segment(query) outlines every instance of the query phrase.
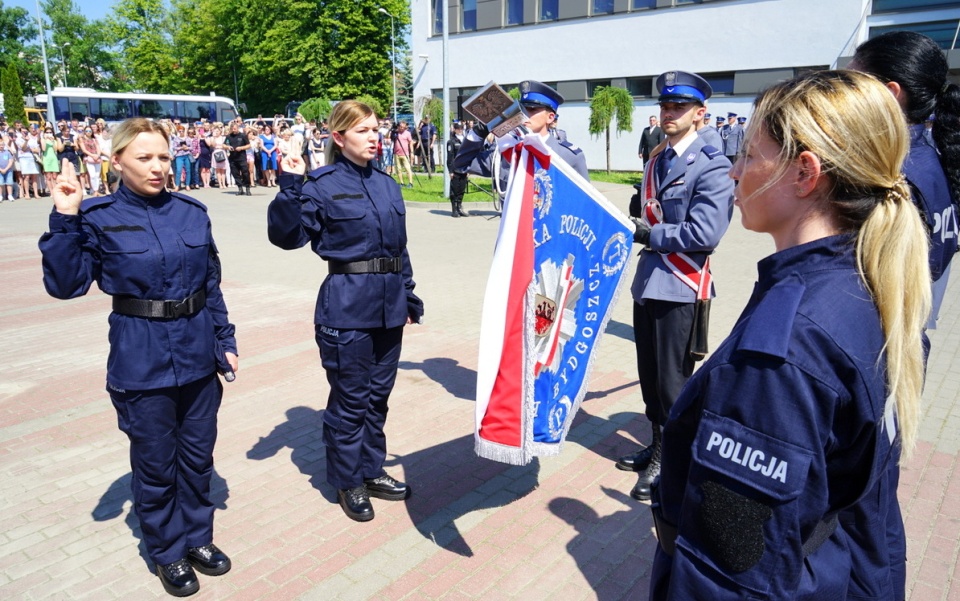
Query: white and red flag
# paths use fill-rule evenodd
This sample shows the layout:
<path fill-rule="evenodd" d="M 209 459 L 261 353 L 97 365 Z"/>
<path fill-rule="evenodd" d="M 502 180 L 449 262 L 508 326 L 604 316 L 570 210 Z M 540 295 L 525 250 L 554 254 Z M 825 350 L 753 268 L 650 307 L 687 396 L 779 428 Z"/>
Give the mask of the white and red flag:
<path fill-rule="evenodd" d="M 502 214 L 502 220 L 483 304 L 478 370 L 476 416 L 476 451 L 479 456 L 516 465 L 526 465 L 535 456 L 557 454 L 584 396 L 597 342 L 603 332 L 627 272 L 634 226 L 623 214 L 543 143 L 539 136 L 530 133 L 504 152 L 514 163 Z"/>

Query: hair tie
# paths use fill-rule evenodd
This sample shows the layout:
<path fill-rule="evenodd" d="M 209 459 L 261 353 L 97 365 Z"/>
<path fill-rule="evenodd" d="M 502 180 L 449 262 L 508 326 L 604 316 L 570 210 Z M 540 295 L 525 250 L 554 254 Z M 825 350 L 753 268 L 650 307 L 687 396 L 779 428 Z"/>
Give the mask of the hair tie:
<path fill-rule="evenodd" d="M 940 96 L 944 95 L 947 91 L 950 85 L 951 85 L 949 81 L 946 81 L 942 86 L 939 93 Z"/>
<path fill-rule="evenodd" d="M 887 189 L 883 200 L 894 203 L 901 202 L 909 202 L 910 198 L 904 195 L 903 190 L 908 187 L 908 183 L 904 175 L 901 172 L 897 177 L 891 186 Z"/>

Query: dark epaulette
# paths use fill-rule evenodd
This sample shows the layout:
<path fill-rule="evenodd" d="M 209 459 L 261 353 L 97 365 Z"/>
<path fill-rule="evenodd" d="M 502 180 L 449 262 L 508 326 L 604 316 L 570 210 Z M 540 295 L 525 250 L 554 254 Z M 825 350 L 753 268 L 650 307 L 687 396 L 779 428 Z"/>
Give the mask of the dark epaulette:
<path fill-rule="evenodd" d="M 567 140 L 558 140 L 558 143 L 562 146 L 566 148 L 575 154 L 581 154 L 582 150 L 578 147 L 574 145 Z"/>
<path fill-rule="evenodd" d="M 201 202 L 190 196 L 176 192 L 170 192 L 171 197 L 175 198 L 182 201 L 192 204 L 198 207 L 205 212 L 207 211 L 207 207 Z"/>
<path fill-rule="evenodd" d="M 327 165 L 317 168 L 307 174 L 307 179 L 312 180 L 318 179 L 324 175 L 333 172 L 335 167 L 335 163 L 334 165 Z"/>
<path fill-rule="evenodd" d="M 79 210 L 80 213 L 87 213 L 94 209 L 111 204 L 115 201 L 114 195 L 104 195 L 106 196 L 94 197 L 90 197 L 82 200 Z"/>
<path fill-rule="evenodd" d="M 805 292 L 805 284 L 799 275 L 792 275 L 766 292 L 749 317 L 738 344 L 738 350 L 764 354 L 784 359 L 786 359 L 792 334 L 793 324 L 799 306 Z"/>
<path fill-rule="evenodd" d="M 708 158 L 712 159 L 719 155 L 721 155 L 721 151 L 711 145 L 707 145 L 705 144 L 701 150 Z"/>

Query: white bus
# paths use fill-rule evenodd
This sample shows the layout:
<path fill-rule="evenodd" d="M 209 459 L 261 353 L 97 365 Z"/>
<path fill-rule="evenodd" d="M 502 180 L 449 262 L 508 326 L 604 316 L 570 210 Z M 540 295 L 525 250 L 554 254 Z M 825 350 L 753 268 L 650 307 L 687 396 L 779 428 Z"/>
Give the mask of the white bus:
<path fill-rule="evenodd" d="M 115 123 L 131 117 L 145 117 L 153 119 L 178 119 L 186 124 L 205 119 L 210 122 L 226 122 L 237 117 L 238 113 L 233 101 L 229 98 L 218 96 L 154 94 L 136 93 L 98 92 L 88 88 L 57 87 L 51 92 L 54 114 L 56 121 L 86 118 L 103 119 L 109 123 Z M 46 107 L 48 100 L 46 93 L 35 96 L 37 104 Z"/>

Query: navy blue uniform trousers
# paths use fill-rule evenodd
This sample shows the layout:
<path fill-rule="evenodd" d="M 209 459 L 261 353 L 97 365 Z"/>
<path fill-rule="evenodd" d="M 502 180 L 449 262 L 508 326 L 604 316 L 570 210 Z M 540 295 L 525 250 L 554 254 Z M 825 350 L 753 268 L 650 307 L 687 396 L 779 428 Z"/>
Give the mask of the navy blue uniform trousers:
<path fill-rule="evenodd" d="M 670 411 L 684 385 L 693 372 L 694 363 L 689 353 L 689 345 L 695 314 L 695 305 L 691 303 L 682 303 L 652 299 L 645 299 L 643 304 L 634 303 L 633 321 L 639 380 L 645 407 L 645 414 L 651 423 L 663 426 L 669 417 Z"/>
<path fill-rule="evenodd" d="M 395 383 L 401 349 L 403 327 L 344 330 L 328 328 L 318 324 L 315 328 L 318 347 L 330 387 L 327 407 L 323 415 L 323 436 L 326 448 L 327 482 L 336 489 L 347 489 L 361 486 L 364 479 L 376 478 L 384 474 L 383 465 L 386 455 L 386 441 L 384 430 L 388 409 L 388 399 Z"/>
<path fill-rule="evenodd" d="M 149 557 L 158 564 L 165 565 L 186 557 L 188 548 L 212 543 L 214 505 L 210 498 L 210 484 L 213 468 L 213 451 L 217 436 L 217 415 L 222 396 L 222 385 L 214 372 L 206 377 L 182 386 L 140 391 L 107 389 L 118 414 L 119 429 L 129 436 L 133 499 Z"/>

